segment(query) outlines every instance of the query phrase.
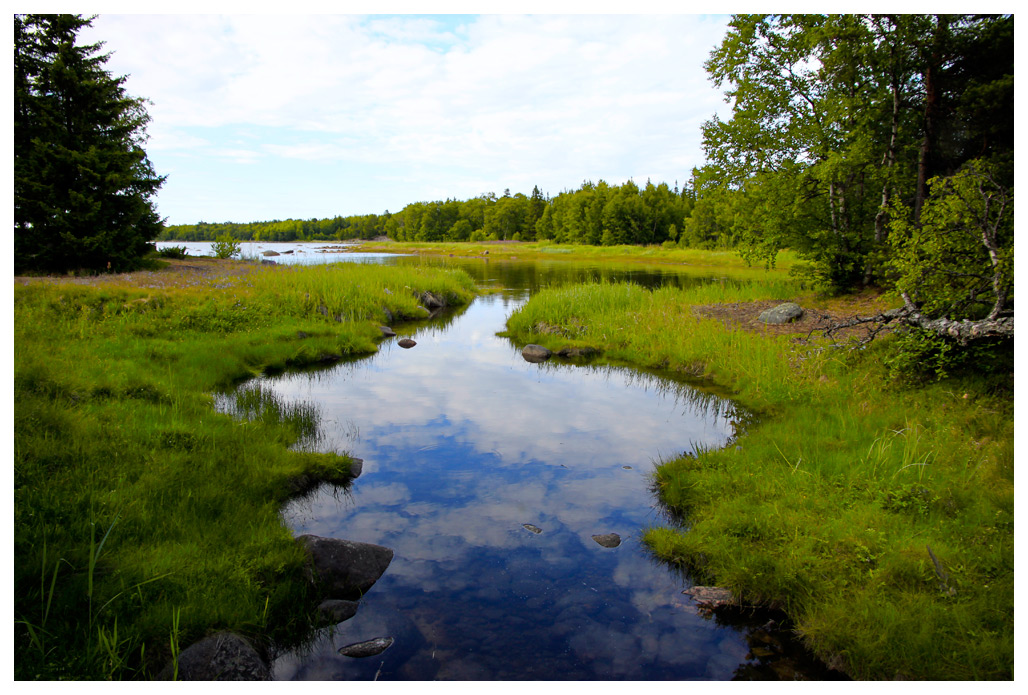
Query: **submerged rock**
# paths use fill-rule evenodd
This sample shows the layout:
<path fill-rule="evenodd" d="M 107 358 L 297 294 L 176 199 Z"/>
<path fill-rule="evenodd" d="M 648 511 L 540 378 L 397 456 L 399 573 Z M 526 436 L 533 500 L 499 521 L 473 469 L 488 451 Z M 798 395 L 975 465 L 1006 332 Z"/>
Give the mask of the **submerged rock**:
<path fill-rule="evenodd" d="M 697 605 L 702 608 L 708 610 L 712 610 L 727 605 L 736 605 L 739 603 L 730 590 L 720 587 L 694 586 L 681 592 L 681 593 L 691 596 Z"/>
<path fill-rule="evenodd" d="M 398 345 L 403 348 L 408 349 L 413 347 L 417 344 L 414 340 L 407 338 L 403 338 L 398 341 Z"/>
<path fill-rule="evenodd" d="M 182 651 L 178 656 L 176 674 L 174 662 L 168 664 L 158 675 L 158 680 L 211 681 L 254 681 L 269 680 L 271 676 L 270 668 L 248 641 L 241 636 L 230 632 L 219 632 L 195 643 Z"/>
<path fill-rule="evenodd" d="M 373 586 L 389 566 L 393 557 L 393 550 L 379 545 L 311 535 L 302 535 L 297 540 L 306 550 L 310 561 L 309 576 L 321 589 L 324 596 L 333 598 L 358 599 Z"/>
<path fill-rule="evenodd" d="M 394 638 L 390 637 L 382 637 L 345 646 L 338 650 L 341 655 L 357 658 L 363 658 L 376 655 L 381 653 L 390 647 L 394 643 Z"/>
<path fill-rule="evenodd" d="M 763 322 L 773 324 L 782 324 L 791 322 L 797 320 L 803 316 L 804 310 L 797 304 L 793 302 L 787 302 L 774 307 L 770 308 L 761 313 L 757 319 Z"/>
<path fill-rule="evenodd" d="M 619 546 L 622 541 L 618 533 L 610 533 L 606 534 L 593 535 L 592 539 L 600 545 L 606 548 L 615 548 Z"/>
<path fill-rule="evenodd" d="M 524 347 L 522 351 L 523 358 L 527 361 L 535 363 L 546 361 L 551 357 L 552 351 L 542 346 L 533 344 L 529 344 Z"/>

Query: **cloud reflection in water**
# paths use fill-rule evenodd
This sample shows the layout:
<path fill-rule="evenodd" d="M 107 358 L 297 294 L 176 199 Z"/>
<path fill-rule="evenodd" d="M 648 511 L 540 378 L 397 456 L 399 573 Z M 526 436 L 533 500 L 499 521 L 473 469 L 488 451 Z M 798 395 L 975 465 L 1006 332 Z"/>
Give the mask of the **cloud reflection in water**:
<path fill-rule="evenodd" d="M 328 370 L 265 379 L 282 399 L 315 401 L 321 410 L 325 449 L 346 450 L 364 460 L 364 472 L 346 497 L 325 490 L 286 509 L 285 519 L 296 531 L 382 544 L 395 550 L 394 561 L 352 620 L 338 626 L 306 656 L 286 655 L 276 664 L 281 678 L 381 678 L 596 679 L 727 678 L 745 657 L 746 643 L 735 630 L 718 628 L 696 616 L 680 593 L 682 580 L 654 561 L 639 545 L 640 530 L 659 521 L 649 484 L 653 463 L 699 446 L 722 446 L 732 434 L 735 409 L 729 402 L 678 383 L 627 370 L 524 361 L 510 341 L 497 337 L 511 308 L 509 299 L 486 295 L 443 329 L 426 328 L 413 336 L 418 346 L 404 351 L 388 342 L 377 355 Z M 357 660 L 332 655 L 339 645 L 380 636 L 384 629 L 398 640 L 381 658 Z M 613 531 L 624 539 L 618 549 L 601 548 L 590 536 Z M 537 534 L 524 529 L 526 522 L 543 530 Z"/>

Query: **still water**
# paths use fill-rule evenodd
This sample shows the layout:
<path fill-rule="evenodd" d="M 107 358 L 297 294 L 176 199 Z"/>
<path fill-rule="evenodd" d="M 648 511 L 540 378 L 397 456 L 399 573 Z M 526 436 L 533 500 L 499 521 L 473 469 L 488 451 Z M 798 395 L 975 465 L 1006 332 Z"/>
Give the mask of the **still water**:
<path fill-rule="evenodd" d="M 610 269 L 579 265 L 446 260 L 469 271 L 481 285 L 498 290 L 430 321 L 394 326 L 399 337 L 412 337 L 418 345 L 404 350 L 392 339 L 382 342 L 378 354 L 323 369 L 260 379 L 284 401 L 311 403 L 320 414 L 319 450 L 345 451 L 364 460 L 363 473 L 346 493 L 329 486 L 284 508 L 283 517 L 297 535 L 308 533 L 385 545 L 395 552 L 387 572 L 363 598 L 357 616 L 323 631 L 309 650 L 279 655 L 272 667 L 279 680 L 632 680 L 826 677 L 822 668 L 763 627 L 769 616 L 741 617 L 729 624 L 702 616 L 682 590 L 692 585 L 689 578 L 653 559 L 639 540 L 646 527 L 671 523 L 650 487 L 655 463 L 698 448 L 728 445 L 745 416 L 729 399 L 664 374 L 562 361 L 529 364 L 510 340 L 498 336 L 508 316 L 541 286 L 608 276 Z M 339 655 L 339 647 L 380 637 L 394 637 L 395 643 L 380 655 L 361 659 Z M 615 275 L 647 285 L 696 282 L 673 273 L 634 271 Z M 617 548 L 602 547 L 592 536 L 615 533 L 622 539 Z M 417 263 L 419 258 L 393 258 L 380 262 Z"/>

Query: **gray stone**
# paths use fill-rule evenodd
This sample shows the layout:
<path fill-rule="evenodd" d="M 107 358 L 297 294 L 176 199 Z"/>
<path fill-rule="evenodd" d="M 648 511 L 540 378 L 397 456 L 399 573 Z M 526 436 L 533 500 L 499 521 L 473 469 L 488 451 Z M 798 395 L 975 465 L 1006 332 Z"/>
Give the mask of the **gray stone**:
<path fill-rule="evenodd" d="M 357 602 L 353 601 L 334 599 L 330 599 L 322 602 L 318 607 L 318 613 L 320 618 L 327 623 L 332 624 L 337 624 L 345 621 L 353 617 L 357 612 L 359 605 Z"/>
<path fill-rule="evenodd" d="M 798 304 L 791 302 L 787 302 L 768 309 L 759 315 L 758 319 L 764 323 L 777 324 L 782 324 L 791 322 L 797 320 L 803 316 L 804 311 Z"/>
<path fill-rule="evenodd" d="M 521 526 L 535 534 L 539 534 L 543 531 L 541 528 L 532 524 L 525 523 Z"/>
<path fill-rule="evenodd" d="M 408 338 L 404 338 L 399 340 L 397 344 L 402 348 L 409 349 L 413 347 L 417 344 L 414 340 Z"/>
<path fill-rule="evenodd" d="M 542 346 L 530 344 L 524 347 L 522 351 L 523 358 L 527 361 L 535 363 L 546 361 L 551 357 L 552 353 L 550 350 Z"/>
<path fill-rule="evenodd" d="M 348 472 L 350 479 L 355 479 L 361 475 L 363 467 L 363 459 L 357 458 L 351 458 Z"/>
<path fill-rule="evenodd" d="M 267 257 L 279 256 L 280 254 L 277 252 L 272 250 L 268 250 L 263 252 L 263 255 Z"/>
<path fill-rule="evenodd" d="M 615 548 L 619 546 L 622 541 L 618 533 L 610 533 L 606 534 L 593 535 L 592 539 L 600 545 L 606 548 Z"/>
<path fill-rule="evenodd" d="M 442 308 L 446 305 L 445 300 L 441 297 L 429 291 L 425 291 L 420 297 L 421 304 L 425 307 L 431 310 Z"/>
<path fill-rule="evenodd" d="M 391 637 L 381 637 L 370 640 L 345 646 L 338 650 L 341 655 L 357 658 L 363 658 L 380 654 L 391 646 L 395 640 Z"/>
<path fill-rule="evenodd" d="M 380 331 L 384 337 L 395 337 L 397 334 L 390 327 L 386 326 L 380 326 Z"/>
<path fill-rule="evenodd" d="M 393 556 L 393 550 L 378 545 L 304 534 L 297 539 L 308 553 L 310 576 L 326 598 L 347 599 L 358 599 L 368 591 L 388 568 Z"/>
<path fill-rule="evenodd" d="M 270 680 L 271 674 L 270 668 L 246 639 L 232 632 L 218 632 L 188 647 L 178 655 L 176 675 L 174 662 L 169 663 L 158 675 L 158 680 L 211 681 L 253 681 Z"/>

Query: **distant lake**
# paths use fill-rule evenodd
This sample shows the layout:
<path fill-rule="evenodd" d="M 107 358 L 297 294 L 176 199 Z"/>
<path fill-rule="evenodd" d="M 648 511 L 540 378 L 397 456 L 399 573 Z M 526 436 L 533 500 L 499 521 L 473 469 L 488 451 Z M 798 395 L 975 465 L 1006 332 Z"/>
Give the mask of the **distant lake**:
<path fill-rule="evenodd" d="M 398 254 L 370 253 L 355 252 L 351 250 L 358 246 L 358 242 L 335 242 L 331 241 L 311 242 L 258 242 L 244 241 L 240 243 L 240 258 L 259 260 L 265 259 L 281 264 L 309 264 L 337 262 L 343 260 L 350 262 L 370 261 L 377 262 L 386 257 L 394 257 Z M 213 256 L 212 247 L 214 242 L 179 241 L 165 242 L 157 242 L 157 248 L 178 247 L 185 247 L 187 254 L 197 256 Z M 277 255 L 267 255 L 269 251 Z M 345 259 L 341 259 L 341 254 L 345 254 Z"/>

